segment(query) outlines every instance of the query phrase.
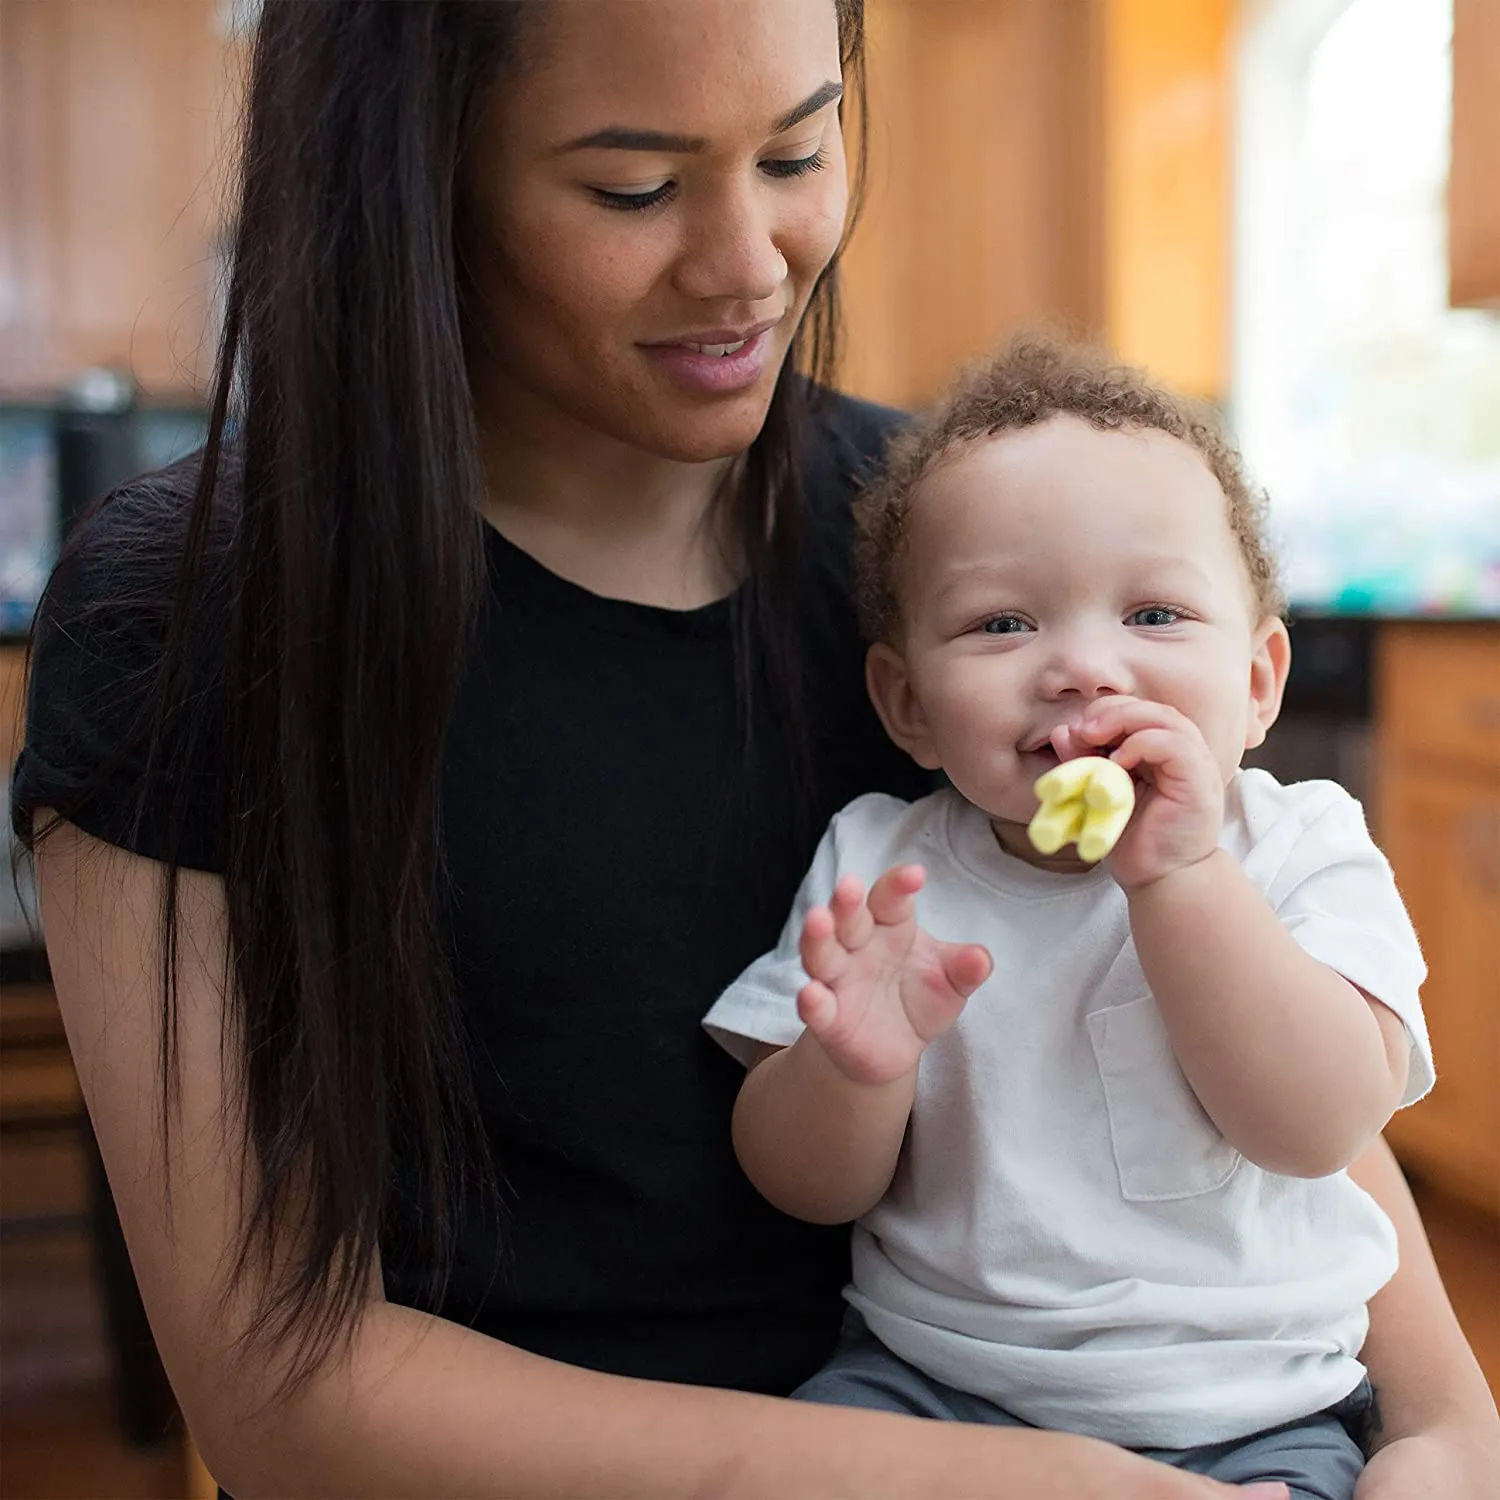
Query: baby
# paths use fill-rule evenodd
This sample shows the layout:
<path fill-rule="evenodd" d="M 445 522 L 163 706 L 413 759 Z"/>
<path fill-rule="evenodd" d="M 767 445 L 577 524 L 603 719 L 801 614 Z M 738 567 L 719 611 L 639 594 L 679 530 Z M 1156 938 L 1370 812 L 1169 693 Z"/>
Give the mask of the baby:
<path fill-rule="evenodd" d="M 1394 1229 L 1343 1170 L 1434 1078 L 1418 993 L 1425 971 L 1410 921 L 1356 801 L 1327 781 L 1287 785 L 1239 763 L 1276 720 L 1291 654 L 1261 509 L 1225 439 L 1176 398 L 1090 352 L 1032 338 L 968 375 L 933 417 L 906 436 L 858 513 L 868 689 L 892 740 L 951 785 L 914 804 L 871 794 L 843 809 L 826 832 L 776 951 L 755 962 L 715 1004 L 705 1024 L 750 1069 L 735 1107 L 734 1143 L 745 1172 L 771 1203 L 810 1222 L 855 1221 L 850 1335 L 799 1397 L 981 1423 L 1023 1423 L 1090 1434 L 1227 1482 L 1286 1479 L 1294 1497 L 1349 1500 L 1363 1460 L 1355 1439 L 1372 1397 L 1359 1360 L 1369 1300 L 1396 1268 Z M 1107 755 L 1134 778 L 1136 811 L 1102 865 L 1039 852 L 1026 837 L 1040 775 L 1079 755 Z"/>

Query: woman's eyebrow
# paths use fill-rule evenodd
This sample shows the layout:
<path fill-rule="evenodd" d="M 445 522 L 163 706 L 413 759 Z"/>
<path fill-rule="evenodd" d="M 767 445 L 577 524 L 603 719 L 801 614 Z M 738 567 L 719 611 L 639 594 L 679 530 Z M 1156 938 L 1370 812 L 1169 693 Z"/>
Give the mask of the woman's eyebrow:
<path fill-rule="evenodd" d="M 831 80 L 823 84 L 804 100 L 775 122 L 770 133 L 775 135 L 790 129 L 829 104 L 841 99 L 844 92 L 842 82 Z"/>
<path fill-rule="evenodd" d="M 557 149 L 558 155 L 585 149 L 605 149 L 676 154 L 697 154 L 706 150 L 709 142 L 703 137 L 688 136 L 616 126 L 610 126 L 566 143 Z M 843 85 L 831 80 L 824 84 L 773 124 L 770 134 L 779 135 L 843 96 Z"/>

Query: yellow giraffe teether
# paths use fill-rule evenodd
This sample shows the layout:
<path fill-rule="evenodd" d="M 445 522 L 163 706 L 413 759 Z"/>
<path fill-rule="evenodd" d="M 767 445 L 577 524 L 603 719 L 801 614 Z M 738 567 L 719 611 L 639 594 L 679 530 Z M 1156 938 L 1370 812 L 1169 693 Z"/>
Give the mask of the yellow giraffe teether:
<path fill-rule="evenodd" d="M 1102 756 L 1085 756 L 1063 762 L 1039 778 L 1033 788 L 1041 804 L 1028 826 L 1029 839 L 1042 855 L 1051 855 L 1070 842 L 1076 843 L 1079 858 L 1088 863 L 1097 862 L 1111 851 L 1127 824 L 1134 808 L 1134 786 L 1129 773 L 1116 763 Z"/>

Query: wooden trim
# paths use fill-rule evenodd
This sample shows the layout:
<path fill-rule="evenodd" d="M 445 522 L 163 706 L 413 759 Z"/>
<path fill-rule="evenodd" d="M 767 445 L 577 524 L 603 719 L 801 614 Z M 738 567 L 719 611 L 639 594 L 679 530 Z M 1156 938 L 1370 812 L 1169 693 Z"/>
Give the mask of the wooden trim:
<path fill-rule="evenodd" d="M 19 645 L 0 645 L 0 765 L 5 771 L 7 778 L 21 747 L 24 736 L 24 702 L 26 647 Z"/>
<path fill-rule="evenodd" d="M 1454 0 L 1453 41 L 1452 155 L 1448 189 L 1449 231 L 1449 299 L 1454 306 L 1500 307 L 1500 5 L 1494 0 Z"/>
<path fill-rule="evenodd" d="M 1156 377 L 1187 395 L 1216 401 L 1224 399 L 1228 386 L 1232 167 L 1230 111 L 1234 0 L 1106 0 L 1106 226 L 1109 341 L 1125 359 L 1145 365 Z"/>
<path fill-rule="evenodd" d="M 1103 332 L 1103 0 L 868 0 L 871 193 L 845 261 L 849 353 L 844 383 L 853 392 L 908 407 L 926 401 L 946 385 L 963 361 L 994 349 L 1019 327 L 1058 322 L 1088 335 Z"/>

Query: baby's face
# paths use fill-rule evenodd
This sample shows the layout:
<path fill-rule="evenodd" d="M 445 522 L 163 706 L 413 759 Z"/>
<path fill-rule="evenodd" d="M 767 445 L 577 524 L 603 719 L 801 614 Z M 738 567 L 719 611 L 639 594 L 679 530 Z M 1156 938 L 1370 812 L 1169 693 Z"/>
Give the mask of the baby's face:
<path fill-rule="evenodd" d="M 928 476 L 913 499 L 908 546 L 901 565 L 902 639 L 872 652 L 871 690 L 893 735 L 925 766 L 942 768 L 964 796 L 999 820 L 1022 823 L 1036 810 L 1032 783 L 1060 759 L 1083 751 L 1069 735 L 1089 705 L 1103 695 L 1122 694 L 1168 704 L 1200 729 L 1228 781 L 1247 747 L 1260 742 L 1279 705 L 1281 675 L 1255 667 L 1279 621 L 1258 619 L 1245 566 L 1227 518 L 1225 495 L 1201 457 L 1188 445 L 1157 430 L 1103 432 L 1073 417 L 1055 417 L 1037 426 L 965 447 Z"/>

